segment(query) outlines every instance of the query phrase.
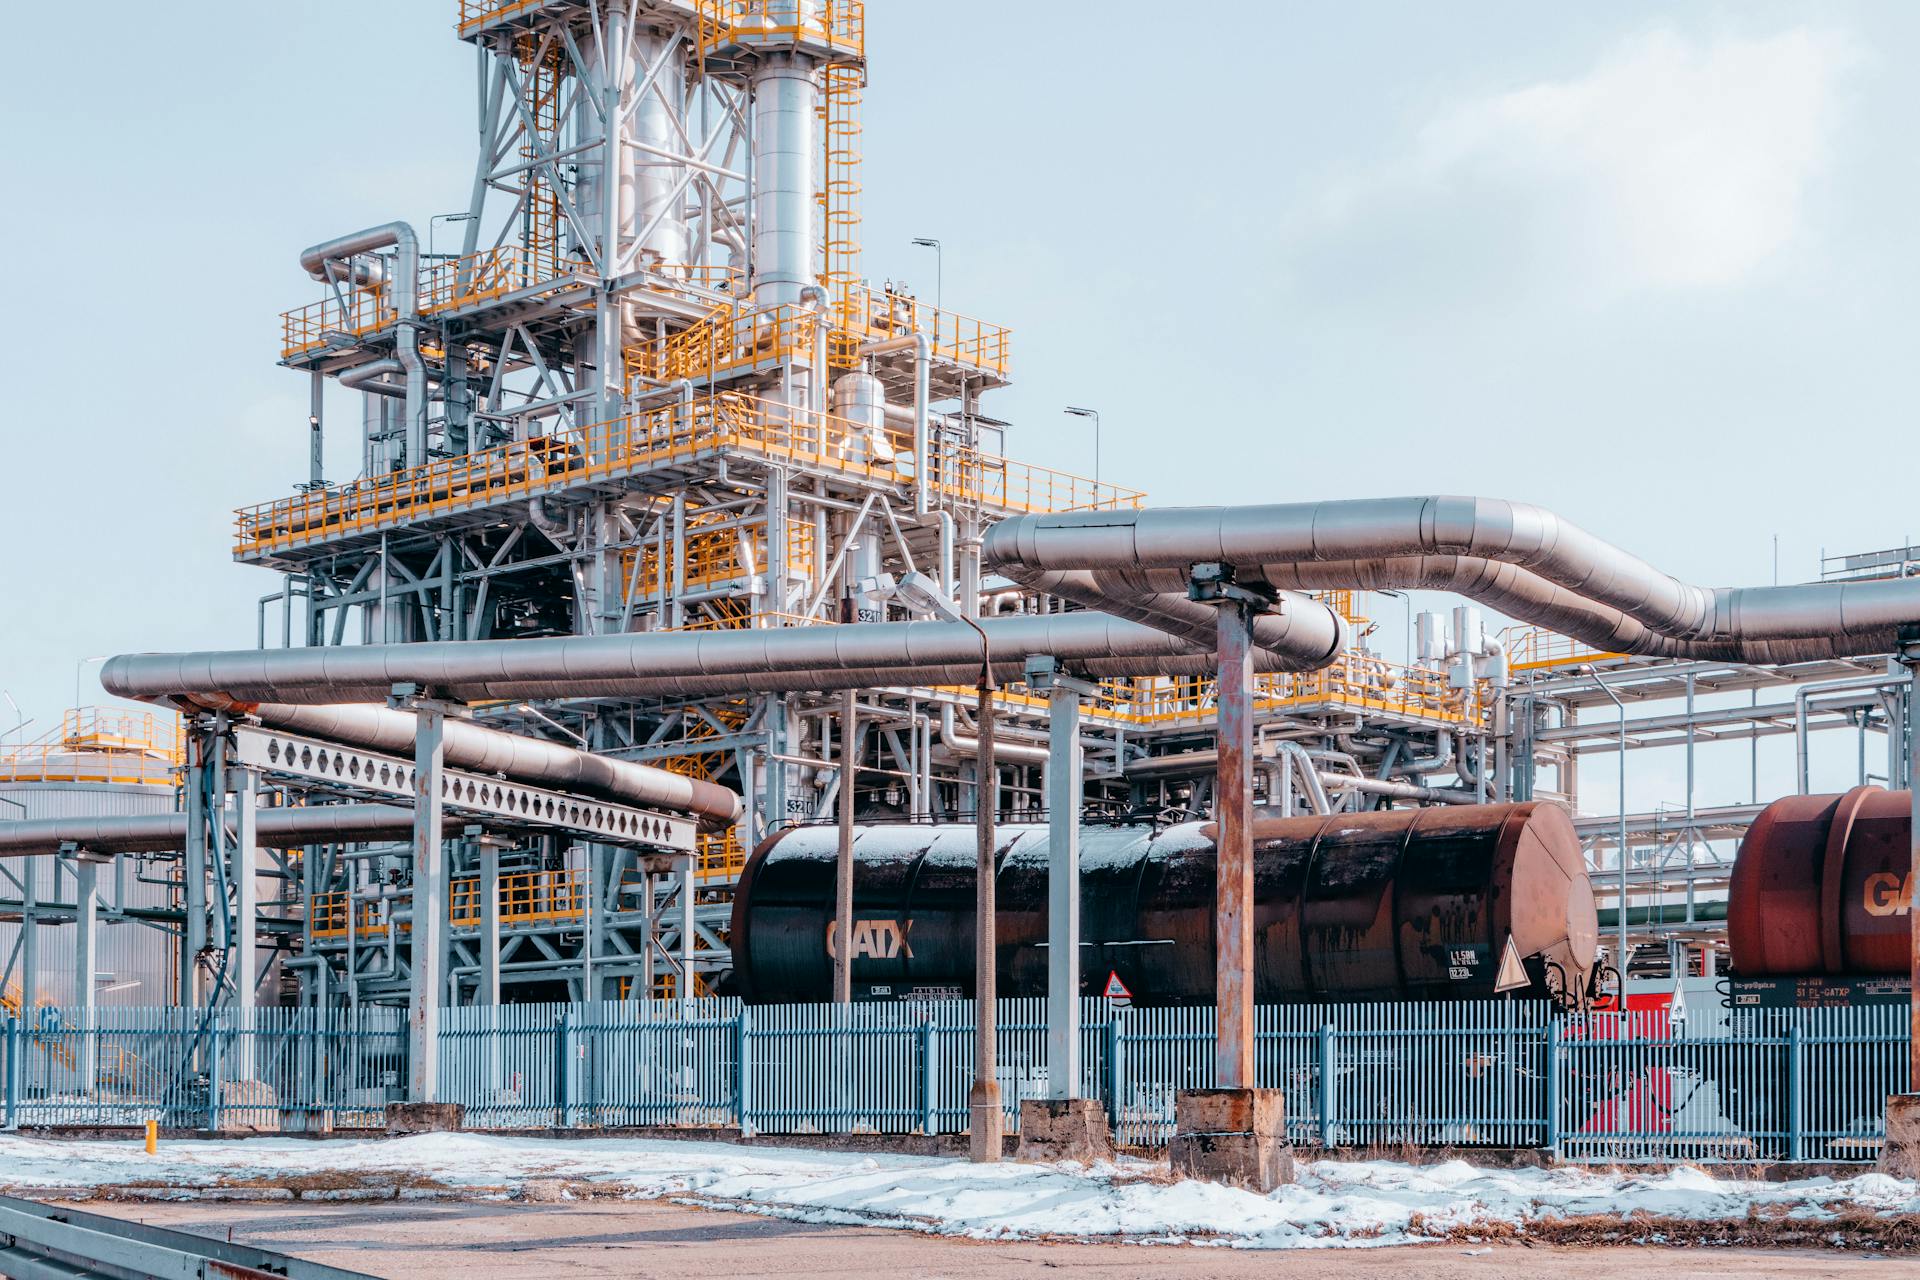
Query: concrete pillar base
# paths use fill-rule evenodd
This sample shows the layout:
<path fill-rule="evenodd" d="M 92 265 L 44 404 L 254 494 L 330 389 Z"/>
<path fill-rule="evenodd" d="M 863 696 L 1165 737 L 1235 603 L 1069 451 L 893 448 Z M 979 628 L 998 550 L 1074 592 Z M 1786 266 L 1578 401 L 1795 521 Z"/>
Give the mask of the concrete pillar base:
<path fill-rule="evenodd" d="M 976 1163 L 997 1163 L 1003 1156 L 1004 1117 L 1001 1107 L 1001 1094 L 997 1082 L 975 1082 L 969 1090 L 969 1159 Z"/>
<path fill-rule="evenodd" d="M 1904 1179 L 1920 1179 L 1920 1094 L 1894 1094 L 1888 1098 L 1885 1115 L 1885 1141 L 1876 1164 L 1877 1172 Z"/>
<path fill-rule="evenodd" d="M 1087 1163 L 1112 1160 L 1114 1154 L 1106 1109 L 1099 1101 L 1090 1099 L 1025 1100 L 1021 1104 L 1019 1142 L 1015 1159 L 1026 1162 L 1047 1163 L 1061 1161 Z"/>
<path fill-rule="evenodd" d="M 1208 1089 L 1184 1091 L 1176 1095 L 1176 1129 L 1169 1153 L 1173 1172 L 1178 1176 L 1242 1186 L 1264 1193 L 1295 1180 L 1293 1154 L 1285 1132 L 1284 1092 L 1276 1089 Z"/>
<path fill-rule="evenodd" d="M 386 1132 L 390 1135 L 459 1131 L 464 1125 L 464 1106 L 456 1103 L 428 1102 L 388 1103 L 386 1115 Z"/>

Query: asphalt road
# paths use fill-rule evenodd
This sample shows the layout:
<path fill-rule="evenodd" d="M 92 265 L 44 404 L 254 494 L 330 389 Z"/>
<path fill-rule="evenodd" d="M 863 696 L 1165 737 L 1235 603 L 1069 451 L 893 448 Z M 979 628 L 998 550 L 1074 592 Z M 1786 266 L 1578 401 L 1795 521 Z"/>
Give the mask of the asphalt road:
<path fill-rule="evenodd" d="M 1499 1246 L 1475 1253 L 1470 1245 L 1259 1251 L 1193 1246 L 973 1242 L 893 1229 L 823 1226 L 655 1202 L 513 1203 L 393 1202 L 328 1205 L 304 1203 L 94 1203 L 85 1209 L 223 1237 L 395 1280 L 587 1277 L 656 1277 L 673 1280 L 838 1277 L 908 1280 L 942 1277 L 1097 1277 L 1101 1280 L 1258 1276 L 1326 1280 L 1420 1276 L 1421 1280 L 1617 1280 L 1621 1277 L 1888 1277 L 1913 1273 L 1914 1261 L 1814 1252 L 1638 1248 L 1581 1249 Z"/>

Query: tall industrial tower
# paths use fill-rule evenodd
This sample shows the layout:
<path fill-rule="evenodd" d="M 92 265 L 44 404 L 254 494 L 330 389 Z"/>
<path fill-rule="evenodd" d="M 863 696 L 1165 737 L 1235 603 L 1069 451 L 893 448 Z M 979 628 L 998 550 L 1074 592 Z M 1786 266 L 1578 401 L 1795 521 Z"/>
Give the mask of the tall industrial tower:
<path fill-rule="evenodd" d="M 235 558 L 284 573 L 285 643 L 315 645 L 734 629 L 817 628 L 827 649 L 838 621 L 1061 612 L 1068 603 L 980 574 L 982 529 L 1015 513 L 1139 506 L 1142 494 L 1008 459 L 1004 424 L 982 414 L 983 397 L 1009 380 L 1009 331 L 865 281 L 859 259 L 865 8 L 858 0 L 457 0 L 457 31 L 479 60 L 479 147 L 458 252 L 434 253 L 411 224 L 392 222 L 314 245 L 300 257 L 321 296 L 284 316 L 283 363 L 312 379 L 312 472 L 294 495 L 238 512 Z M 704 836 L 690 869 L 670 875 L 618 848 L 549 837 L 506 851 L 456 841 L 451 894 L 456 973 L 492 966 L 521 995 L 582 998 L 694 989 L 727 964 L 726 893 L 750 845 L 777 825 L 832 815 L 849 755 L 860 818 L 964 819 L 978 802 L 970 690 L 875 687 L 857 698 L 851 744 L 839 696 L 746 694 L 709 679 L 662 699 L 594 698 L 476 708 L 491 723 L 719 782 L 747 798 L 736 827 Z M 1326 671 L 1259 676 L 1263 797 L 1280 811 L 1425 798 L 1428 774 L 1456 775 L 1468 789 L 1439 799 L 1518 794 L 1494 730 L 1486 640 L 1470 616 L 1404 666 L 1369 651 L 1362 598 L 1337 594 L 1361 641 Z M 1210 676 L 1107 681 L 1080 720 L 1089 802 L 1136 812 L 1205 810 L 1215 716 Z M 305 858 L 302 954 L 325 963 L 301 998 L 397 998 L 404 983 L 379 885 L 413 882 L 410 852 Z M 991 795 L 1012 818 L 1043 808 L 1047 695 L 1018 687 L 1006 693 Z M 325 380 L 360 393 L 361 475 L 343 483 L 321 473 Z M 503 954 L 473 955 L 478 884 L 501 875 Z"/>
<path fill-rule="evenodd" d="M 459 0 L 457 29 L 481 63 L 479 147 L 458 253 L 425 254 L 415 228 L 396 222 L 316 245 L 300 258 L 322 297 L 284 315 L 283 363 L 312 377 L 313 472 L 296 495 L 239 512 L 235 557 L 285 573 L 291 643 L 455 640 L 639 631 L 816 626 L 843 620 L 977 614 L 982 524 L 1013 513 L 1139 503 L 1140 494 L 1006 459 L 1002 424 L 981 415 L 982 396 L 1008 381 L 1009 331 L 867 283 L 860 273 L 860 108 L 865 75 L 863 4 L 847 0 Z M 741 829 L 708 840 L 699 865 L 706 885 L 724 882 L 767 825 L 832 811 L 827 700 L 719 695 L 659 703 L 596 701 L 489 709 L 488 716 L 735 786 L 750 799 Z M 972 809 L 963 770 L 932 768 L 940 691 L 874 691 L 857 745 L 875 770 L 861 807 L 919 816 Z M 339 484 L 321 474 L 324 380 L 360 392 L 363 474 Z M 967 741 L 947 709 L 944 758 L 962 762 Z"/>

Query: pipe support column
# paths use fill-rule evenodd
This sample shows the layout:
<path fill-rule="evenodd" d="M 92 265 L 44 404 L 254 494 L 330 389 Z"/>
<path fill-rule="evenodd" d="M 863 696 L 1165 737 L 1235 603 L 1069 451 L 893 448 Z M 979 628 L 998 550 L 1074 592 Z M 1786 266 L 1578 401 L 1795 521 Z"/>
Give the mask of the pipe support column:
<path fill-rule="evenodd" d="M 444 846 L 444 819 L 441 795 L 446 705 L 429 699 L 415 699 L 412 706 L 416 714 L 414 858 L 412 902 L 410 1008 L 410 1076 L 408 1096 L 413 1103 L 438 1101 L 438 1046 L 441 955 L 446 929 Z"/>
<path fill-rule="evenodd" d="M 974 1163 L 993 1163 L 1001 1160 L 1004 1120 L 997 1074 L 996 1017 L 997 982 L 996 945 L 996 825 L 998 779 L 995 759 L 994 686 L 984 677 L 978 687 L 979 744 L 976 759 L 976 836 L 975 1041 L 974 1077 L 969 1094 L 970 1158 Z"/>
<path fill-rule="evenodd" d="M 850 1004 L 854 900 L 853 883 L 854 871 L 853 836 L 857 730 L 857 691 L 849 689 L 843 695 L 840 725 L 841 739 L 841 764 L 838 791 L 838 838 L 835 877 L 835 900 L 833 966 L 833 999 L 836 1004 Z"/>
<path fill-rule="evenodd" d="M 1048 798 L 1048 926 L 1047 1053 L 1049 1098 L 1062 1100 L 1081 1097 L 1080 1010 L 1080 812 L 1083 796 L 1084 757 L 1079 735 L 1081 699 L 1094 691 L 1086 683 L 1057 674 L 1049 674 L 1050 754 L 1047 774 Z"/>

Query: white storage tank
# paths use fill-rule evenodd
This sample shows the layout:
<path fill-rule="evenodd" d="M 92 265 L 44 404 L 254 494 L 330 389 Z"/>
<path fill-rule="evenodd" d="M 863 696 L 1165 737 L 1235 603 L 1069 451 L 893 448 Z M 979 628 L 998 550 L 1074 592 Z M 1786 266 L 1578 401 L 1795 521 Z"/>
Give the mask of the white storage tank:
<path fill-rule="evenodd" d="M 0 748 L 0 821 L 65 817 L 151 814 L 176 811 L 183 737 L 177 716 L 141 708 L 85 708 L 67 712 L 60 727 L 30 742 Z M 101 925 L 96 939 L 97 1001 L 103 1005 L 152 1006 L 174 1003 L 175 944 L 158 922 L 111 921 L 113 911 L 178 907 L 171 883 L 178 875 L 178 861 L 127 857 L 102 868 L 98 877 Z M 59 857 L 44 856 L 0 861 L 0 969 L 5 975 L 3 1004 L 13 1011 L 23 1003 L 76 1005 L 74 925 L 40 920 L 36 928 L 37 972 L 29 984 L 25 970 L 28 948 L 22 944 L 26 876 L 31 875 L 33 895 L 41 910 L 56 916 L 69 914 L 76 895 L 72 869 Z"/>

